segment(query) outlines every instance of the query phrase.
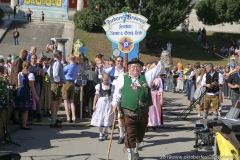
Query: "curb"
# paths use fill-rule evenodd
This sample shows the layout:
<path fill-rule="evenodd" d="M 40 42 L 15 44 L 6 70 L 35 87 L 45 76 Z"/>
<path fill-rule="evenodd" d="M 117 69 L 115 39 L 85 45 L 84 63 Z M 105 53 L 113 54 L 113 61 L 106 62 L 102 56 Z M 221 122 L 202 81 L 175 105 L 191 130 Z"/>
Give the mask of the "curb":
<path fill-rule="evenodd" d="M 0 44 L 2 40 L 8 30 L 11 25 L 13 21 L 14 20 L 2 20 L 2 23 L 4 24 L 0 25 L 1 30 L 0 28 Z"/>

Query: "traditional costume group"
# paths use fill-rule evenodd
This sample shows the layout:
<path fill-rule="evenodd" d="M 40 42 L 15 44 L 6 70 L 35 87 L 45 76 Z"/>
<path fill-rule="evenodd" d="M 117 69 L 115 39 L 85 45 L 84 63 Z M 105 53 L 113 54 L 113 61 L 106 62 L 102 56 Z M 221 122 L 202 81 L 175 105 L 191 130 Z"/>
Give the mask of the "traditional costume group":
<path fill-rule="evenodd" d="M 138 149 L 142 141 L 145 134 L 146 128 L 148 125 L 153 126 L 158 126 L 163 124 L 162 114 L 162 110 L 160 104 L 160 96 L 163 90 L 161 77 L 159 79 L 159 75 L 163 73 L 164 67 L 162 62 L 158 62 L 158 64 L 153 68 L 144 73 L 140 72 L 138 76 L 134 77 L 129 73 L 118 77 L 114 85 L 103 86 L 103 83 L 96 85 L 96 94 L 98 95 L 98 99 L 95 112 L 93 114 L 91 124 L 98 127 L 103 128 L 109 127 L 112 123 L 113 117 L 111 114 L 111 110 L 112 106 L 120 106 L 119 112 L 122 111 L 125 130 L 125 145 L 128 155 L 128 159 L 131 160 L 139 159 Z M 136 58 L 133 58 L 127 65 L 135 64 L 139 64 L 143 67 L 143 62 Z M 103 139 L 101 138 L 107 136 L 103 133 L 103 129 L 99 129 L 100 133 L 99 141 Z M 112 93 L 113 99 L 110 98 Z M 112 87 L 115 86 L 115 89 Z"/>

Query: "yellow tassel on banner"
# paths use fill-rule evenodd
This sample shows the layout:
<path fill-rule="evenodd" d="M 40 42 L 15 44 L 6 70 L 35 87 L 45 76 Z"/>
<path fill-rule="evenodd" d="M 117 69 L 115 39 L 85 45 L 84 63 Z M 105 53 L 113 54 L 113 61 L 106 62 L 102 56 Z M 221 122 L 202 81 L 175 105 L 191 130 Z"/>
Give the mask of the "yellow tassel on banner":
<path fill-rule="evenodd" d="M 31 4 L 35 4 L 36 3 L 35 0 L 31 0 Z"/>
<path fill-rule="evenodd" d="M 42 1 L 41 3 L 42 0 L 36 0 L 36 5 L 38 6 L 42 5 Z"/>
<path fill-rule="evenodd" d="M 61 7 L 62 5 L 62 0 L 56 0 L 56 5 L 57 7 Z"/>
<path fill-rule="evenodd" d="M 46 6 L 51 6 L 52 2 L 51 0 L 46 0 Z"/>
<path fill-rule="evenodd" d="M 52 6 L 55 6 L 56 5 L 56 1 L 58 0 L 52 0 Z"/>
<path fill-rule="evenodd" d="M 45 5 L 46 4 L 46 0 L 42 0 L 42 5 Z"/>
<path fill-rule="evenodd" d="M 30 4 L 30 0 L 24 0 L 24 4 Z"/>

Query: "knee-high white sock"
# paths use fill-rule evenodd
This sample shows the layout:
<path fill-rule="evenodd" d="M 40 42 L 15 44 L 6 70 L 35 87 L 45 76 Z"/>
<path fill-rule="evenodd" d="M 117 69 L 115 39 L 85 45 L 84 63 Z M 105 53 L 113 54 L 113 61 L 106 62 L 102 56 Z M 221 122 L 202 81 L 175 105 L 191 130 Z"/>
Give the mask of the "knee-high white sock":
<path fill-rule="evenodd" d="M 108 127 L 105 127 L 104 129 L 104 133 L 108 133 Z"/>
<path fill-rule="evenodd" d="M 100 136 L 103 136 L 103 128 L 101 127 L 99 127 L 99 132 Z"/>
<path fill-rule="evenodd" d="M 134 153 L 138 153 L 138 149 L 140 145 L 140 143 L 136 143 L 136 148 L 134 148 Z"/>
<path fill-rule="evenodd" d="M 128 160 L 134 160 L 134 154 L 133 150 L 135 149 L 131 148 L 127 148 L 128 158 Z"/>
<path fill-rule="evenodd" d="M 124 137 L 124 126 L 123 125 L 119 125 L 120 135 L 120 137 Z"/>
<path fill-rule="evenodd" d="M 51 113 L 51 123 L 52 125 L 56 123 L 55 120 L 56 122 L 56 114 L 55 113 Z"/>

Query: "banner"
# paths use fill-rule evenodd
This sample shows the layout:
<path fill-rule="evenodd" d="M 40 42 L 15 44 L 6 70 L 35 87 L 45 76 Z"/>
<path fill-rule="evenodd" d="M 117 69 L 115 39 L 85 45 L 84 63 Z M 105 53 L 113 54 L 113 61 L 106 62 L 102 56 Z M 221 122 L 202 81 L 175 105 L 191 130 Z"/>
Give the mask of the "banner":
<path fill-rule="evenodd" d="M 150 26 L 147 22 L 147 18 L 141 15 L 133 13 L 124 12 L 122 13 L 116 14 L 109 17 L 105 20 L 106 25 L 103 25 L 104 30 L 106 31 L 106 35 L 107 37 L 112 43 L 117 44 L 117 48 L 123 53 L 129 53 L 135 49 L 133 48 L 137 48 L 137 52 L 138 50 L 138 46 L 134 47 L 141 41 L 145 38 L 146 34 L 147 31 Z"/>
<path fill-rule="evenodd" d="M 130 52 L 129 51 L 128 57 L 128 61 L 130 61 L 134 58 L 139 58 L 138 55 L 139 45 L 138 47 L 139 43 L 136 43 L 134 46 L 133 50 Z M 112 49 L 118 48 L 118 44 L 114 43 L 112 43 Z M 120 55 L 121 56 L 122 56 L 125 62 L 125 55 L 122 51 Z"/>
<path fill-rule="evenodd" d="M 67 9 L 68 7 L 68 0 L 19 0 L 19 4 L 21 5 L 30 6 L 28 7 L 33 6 L 49 7 L 59 8 L 63 8 Z"/>

